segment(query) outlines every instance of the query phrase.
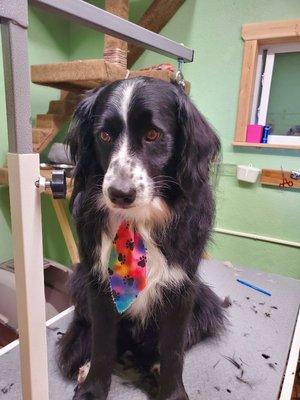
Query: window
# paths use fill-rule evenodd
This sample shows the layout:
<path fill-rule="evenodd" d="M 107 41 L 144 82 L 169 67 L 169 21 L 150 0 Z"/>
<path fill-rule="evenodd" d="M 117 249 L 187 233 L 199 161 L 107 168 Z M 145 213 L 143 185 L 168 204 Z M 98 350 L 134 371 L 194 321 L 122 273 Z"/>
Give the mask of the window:
<path fill-rule="evenodd" d="M 239 101 L 234 145 L 239 146 L 272 147 L 278 147 L 296 149 L 300 149 L 300 31 L 300 20 L 285 21 L 243 25 L 242 36 L 245 42 Z M 272 133 L 267 144 L 246 142 L 246 132 L 248 124 L 267 125 L 272 125 Z"/>
<path fill-rule="evenodd" d="M 255 85 L 251 118 L 251 124 L 268 125 L 272 125 L 272 135 L 280 136 L 277 141 L 274 139 L 276 143 L 300 143 L 300 124 L 300 43 L 293 43 L 291 44 L 284 44 L 264 46 L 260 47 L 258 56 L 256 80 Z"/>

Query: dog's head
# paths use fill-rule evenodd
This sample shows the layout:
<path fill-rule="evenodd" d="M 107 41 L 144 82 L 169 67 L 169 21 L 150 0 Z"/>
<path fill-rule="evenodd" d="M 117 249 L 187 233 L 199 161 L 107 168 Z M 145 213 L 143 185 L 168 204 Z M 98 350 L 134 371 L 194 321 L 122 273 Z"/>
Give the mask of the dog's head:
<path fill-rule="evenodd" d="M 90 92 L 77 108 L 68 137 L 72 157 L 76 163 L 75 176 L 75 194 L 86 190 L 88 185 L 94 188 L 94 194 L 99 200 L 98 205 L 127 218 L 138 215 L 146 217 L 155 209 L 166 210 L 166 206 L 174 197 L 183 196 L 191 198 L 209 178 L 209 165 L 219 152 L 219 141 L 202 116 L 178 86 L 160 80 L 149 78 L 135 78 L 115 82 Z"/>

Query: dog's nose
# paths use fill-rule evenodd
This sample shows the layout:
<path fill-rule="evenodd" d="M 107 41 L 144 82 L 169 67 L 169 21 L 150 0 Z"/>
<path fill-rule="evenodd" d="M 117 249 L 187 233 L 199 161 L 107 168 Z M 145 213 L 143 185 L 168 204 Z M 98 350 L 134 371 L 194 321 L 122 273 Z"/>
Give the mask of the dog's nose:
<path fill-rule="evenodd" d="M 136 197 L 136 190 L 134 187 L 130 186 L 120 186 L 116 187 L 111 185 L 108 189 L 108 193 L 109 197 L 112 202 L 113 203 L 121 207 L 125 207 L 128 206 L 133 203 Z"/>

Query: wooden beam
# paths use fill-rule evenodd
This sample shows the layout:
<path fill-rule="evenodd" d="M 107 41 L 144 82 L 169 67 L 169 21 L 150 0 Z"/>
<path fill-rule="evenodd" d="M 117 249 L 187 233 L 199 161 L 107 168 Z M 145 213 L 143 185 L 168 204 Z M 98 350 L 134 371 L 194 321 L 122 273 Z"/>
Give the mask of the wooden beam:
<path fill-rule="evenodd" d="M 8 185 L 8 169 L 6 168 L 0 168 L 0 185 Z"/>
<path fill-rule="evenodd" d="M 9 189 L 12 229 L 12 241 L 13 245 L 18 317 L 18 326 L 20 338 L 20 352 L 23 396 L 17 396 L 27 400 L 48 400 L 48 379 L 47 356 L 45 301 L 44 284 L 43 256 L 40 194 L 34 188 L 34 182 L 37 178 L 39 171 L 39 154 L 24 154 L 8 153 Z"/>
<path fill-rule="evenodd" d="M 154 0 L 150 6 L 146 11 L 137 24 L 147 29 L 157 33 L 159 33 L 163 27 L 167 24 L 184 2 L 186 0 Z M 144 48 L 129 43 L 128 48 L 128 58 L 127 62 L 128 68 L 131 68 L 144 51 Z"/>
<path fill-rule="evenodd" d="M 62 231 L 71 260 L 73 264 L 75 264 L 79 262 L 79 258 L 77 246 L 72 232 L 62 200 L 52 199 L 52 202 L 58 221 Z"/>
<path fill-rule="evenodd" d="M 104 60 L 108 61 L 118 65 L 126 69 L 127 67 L 127 58 L 128 44 L 127 42 L 115 37 L 107 35 L 104 35 Z M 129 6 L 129 0 L 105 0 L 105 10 L 124 19 L 128 20 Z"/>
<path fill-rule="evenodd" d="M 252 103 L 256 72 L 258 53 L 258 44 L 257 40 L 250 40 L 245 42 L 244 46 L 244 50 L 242 70 L 240 85 L 239 98 L 237 117 L 236 123 L 235 136 L 235 142 L 246 142 L 246 130 L 247 126 L 250 122 Z"/>
<path fill-rule="evenodd" d="M 300 19 L 293 19 L 293 20 L 261 22 L 259 23 L 244 24 L 242 27 L 242 37 L 244 41 L 253 40 L 265 40 L 274 39 L 279 40 L 282 42 L 289 38 L 298 38 L 300 41 Z"/>

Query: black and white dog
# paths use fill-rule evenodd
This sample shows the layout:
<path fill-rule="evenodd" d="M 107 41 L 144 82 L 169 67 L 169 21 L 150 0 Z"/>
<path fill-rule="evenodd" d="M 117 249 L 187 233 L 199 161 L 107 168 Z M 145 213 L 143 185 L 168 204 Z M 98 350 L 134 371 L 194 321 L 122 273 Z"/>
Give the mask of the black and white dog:
<path fill-rule="evenodd" d="M 74 272 L 71 285 L 75 310 L 73 320 L 68 330 L 59 342 L 59 365 L 65 377 L 74 378 L 79 374 L 79 383 L 73 399 L 107 399 L 114 363 L 125 351 L 131 351 L 138 367 L 143 371 L 151 370 L 153 365 L 160 364 L 159 390 L 158 399 L 163 400 L 188 400 L 182 379 L 184 352 L 204 337 L 216 334 L 223 326 L 224 319 L 221 301 L 198 277 L 197 269 L 211 230 L 214 216 L 214 203 L 209 179 L 210 163 L 218 158 L 220 147 L 219 140 L 207 123 L 179 86 L 156 79 L 139 77 L 115 82 L 90 92 L 77 108 L 68 138 L 72 157 L 76 162 L 72 203 L 75 209 L 81 261 Z M 129 221 L 141 235 L 147 248 L 147 285 L 126 312 L 120 316 L 116 311 L 110 289 L 107 264 L 113 240 L 121 221 Z"/>

